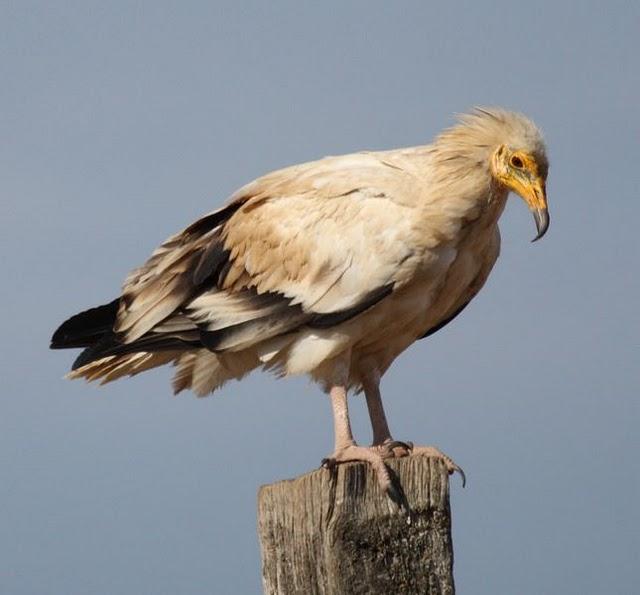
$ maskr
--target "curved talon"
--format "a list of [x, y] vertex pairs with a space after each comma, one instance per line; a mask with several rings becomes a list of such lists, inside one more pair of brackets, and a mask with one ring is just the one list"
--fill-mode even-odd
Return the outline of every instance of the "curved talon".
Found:
[[466, 485], [466, 475], [461, 467], [457, 465], [454, 461], [447, 456], [443, 455], [442, 459], [448, 471], [449, 475], [453, 475], [456, 471], [460, 475], [462, 482], [463, 489]]
[[381, 444], [377, 445], [378, 450], [383, 458], [399, 458], [411, 455], [411, 447], [408, 443], [390, 438]]
[[404, 448], [409, 451], [412, 450], [412, 445], [410, 446], [411, 443], [407, 443], [402, 441], [394, 440], [390, 440], [382, 445], [386, 448], [384, 449], [391, 451], [395, 448], [399, 447]]
[[337, 462], [335, 458], [331, 458], [327, 457], [322, 459], [320, 467], [325, 469], [332, 470], [337, 464]]

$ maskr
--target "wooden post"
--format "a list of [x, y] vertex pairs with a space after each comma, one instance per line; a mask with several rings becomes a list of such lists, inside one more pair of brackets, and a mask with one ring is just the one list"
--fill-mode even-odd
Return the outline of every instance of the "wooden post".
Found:
[[388, 465], [406, 499], [404, 508], [397, 507], [380, 490], [371, 468], [363, 463], [342, 464], [333, 470], [320, 469], [292, 480], [281, 481], [261, 488], [258, 495], [258, 531], [261, 544], [263, 587], [266, 595], [417, 594], [454, 595], [452, 540], [448, 474], [440, 460], [416, 455], [390, 461]]

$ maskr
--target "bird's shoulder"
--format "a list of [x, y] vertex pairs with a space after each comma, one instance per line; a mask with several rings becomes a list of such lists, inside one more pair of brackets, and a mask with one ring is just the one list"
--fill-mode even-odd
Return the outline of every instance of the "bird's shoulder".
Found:
[[424, 184], [426, 171], [423, 166], [425, 152], [417, 148], [412, 148], [384, 151], [362, 151], [354, 153], [327, 157], [317, 160], [290, 166], [273, 171], [256, 179], [242, 187], [231, 196], [230, 201], [244, 201], [251, 197], [254, 208], [261, 200], [269, 199], [274, 200], [289, 197], [304, 197], [319, 200], [347, 196], [363, 189], [378, 189], [388, 200], [403, 203], [409, 203], [412, 197], [417, 195]]

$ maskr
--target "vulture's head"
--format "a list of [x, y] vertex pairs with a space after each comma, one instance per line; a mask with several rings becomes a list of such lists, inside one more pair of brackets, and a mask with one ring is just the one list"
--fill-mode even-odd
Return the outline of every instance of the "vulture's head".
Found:
[[532, 212], [536, 223], [537, 234], [533, 241], [540, 239], [546, 232], [550, 223], [546, 195], [546, 180], [548, 172], [548, 162], [543, 141], [537, 128], [529, 120], [525, 119], [524, 135], [515, 134], [509, 143], [501, 143], [493, 152], [490, 164], [492, 174], [497, 181], [523, 198]]
[[546, 232], [549, 226], [549, 217], [546, 194], [546, 181], [549, 168], [545, 145], [541, 132], [531, 120], [520, 113], [507, 111], [499, 108], [477, 108], [471, 113], [460, 116], [460, 123], [444, 132], [438, 139], [438, 144], [448, 149], [443, 152], [445, 159], [450, 158], [450, 154], [457, 151], [460, 156], [472, 161], [478, 171], [491, 176], [495, 182], [522, 197], [533, 214], [537, 229], [537, 234], [533, 241], [540, 239]]

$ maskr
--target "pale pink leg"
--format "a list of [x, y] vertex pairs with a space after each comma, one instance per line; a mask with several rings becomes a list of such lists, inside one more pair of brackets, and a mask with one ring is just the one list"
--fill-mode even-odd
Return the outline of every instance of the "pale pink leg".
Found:
[[462, 476], [463, 487], [467, 481], [462, 469], [449, 457], [433, 446], [415, 446], [410, 442], [401, 442], [393, 440], [390, 433], [383, 406], [379, 386], [379, 375], [373, 371], [368, 371], [363, 377], [363, 387], [373, 431], [373, 447], [380, 448], [382, 457], [394, 456], [399, 457], [411, 454], [418, 454], [441, 459], [450, 474], [457, 472]]
[[347, 399], [347, 389], [343, 386], [333, 386], [329, 394], [333, 410], [335, 439], [335, 448], [333, 454], [323, 461], [323, 466], [330, 467], [339, 463], [361, 461], [369, 463], [373, 468], [382, 490], [392, 495], [394, 492], [388, 470], [385, 465], [382, 456], [377, 447], [364, 447], [356, 445], [352, 432], [349, 419]]
[[395, 441], [391, 436], [383, 406], [379, 386], [379, 375], [376, 373], [370, 373], [363, 378], [363, 389], [365, 393], [366, 401], [370, 419], [372, 425], [373, 437], [372, 446], [378, 447], [381, 451], [382, 456], [385, 458], [393, 456], [397, 457], [406, 456], [410, 453], [410, 445], [399, 441]]

